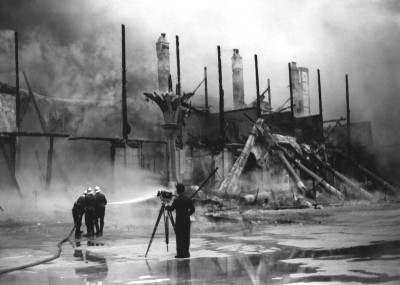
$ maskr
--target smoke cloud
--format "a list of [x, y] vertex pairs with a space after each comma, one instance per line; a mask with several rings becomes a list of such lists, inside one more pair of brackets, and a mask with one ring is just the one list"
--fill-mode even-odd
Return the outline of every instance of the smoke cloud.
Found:
[[[67, 98], [81, 98], [114, 103], [120, 96], [120, 24], [126, 24], [128, 77], [128, 93], [138, 105], [133, 111], [140, 111], [146, 105], [142, 101], [142, 92], [156, 89], [156, 59], [154, 45], [160, 33], [165, 32], [170, 43], [172, 76], [176, 83], [175, 44], [175, 35], [180, 35], [181, 69], [183, 90], [187, 92], [193, 91], [203, 77], [203, 66], [208, 67], [210, 101], [216, 106], [218, 93], [217, 45], [221, 45], [225, 96], [227, 108], [232, 108], [232, 85], [230, 60], [233, 48], [239, 48], [244, 61], [245, 95], [246, 104], [255, 99], [254, 54], [258, 54], [261, 90], [266, 89], [266, 79], [271, 78], [273, 107], [277, 107], [289, 97], [287, 62], [296, 61], [298, 65], [310, 68], [312, 113], [318, 113], [318, 102], [316, 70], [321, 69], [323, 97], [324, 117], [330, 119], [345, 116], [345, 74], [349, 74], [350, 86], [351, 121], [372, 120], [376, 144], [385, 144], [399, 142], [398, 126], [387, 123], [400, 121], [399, 114], [392, 108], [398, 104], [397, 91], [398, 60], [397, 53], [399, 4], [395, 1], [374, 0], [360, 1], [256, 1], [233, 1], [229, 5], [213, 1], [205, 1], [195, 7], [184, 1], [39, 1], [15, 1], [2, 1], [0, 26], [20, 32], [22, 69], [26, 70], [36, 90], [40, 93]], [[192, 102], [201, 104], [203, 92], [200, 88]], [[150, 107], [151, 113], [158, 113], [157, 108]], [[136, 115], [135, 120], [145, 116]]]
[[[185, 1], [127, 1], [77, 1], [45, 0], [39, 1], [5, 0], [0, 3], [0, 26], [2, 30], [0, 38], [0, 79], [14, 86], [13, 71], [14, 65], [13, 37], [9, 30], [18, 31], [20, 42], [20, 69], [26, 72], [35, 92], [59, 98], [86, 100], [96, 106], [83, 114], [79, 135], [100, 135], [121, 136], [121, 127], [113, 125], [119, 118], [121, 86], [121, 24], [126, 24], [126, 41], [129, 114], [128, 118], [132, 127], [131, 138], [160, 139], [160, 111], [156, 105], [145, 101], [142, 94], [157, 89], [157, 60], [154, 46], [160, 33], [166, 33], [170, 46], [172, 80], [176, 84], [175, 34], [180, 36], [180, 49], [182, 88], [184, 92], [193, 91], [203, 78], [203, 68], [207, 66], [210, 101], [214, 110], [218, 109], [218, 88], [217, 45], [221, 45], [222, 57], [223, 83], [227, 109], [232, 108], [232, 89], [231, 58], [234, 48], [238, 48], [244, 62], [245, 104], [253, 101], [256, 95], [254, 61], [254, 54], [258, 55], [261, 92], [267, 87], [267, 78], [271, 78], [272, 104], [276, 108], [289, 97], [287, 63], [293, 61], [310, 70], [311, 114], [318, 113], [317, 69], [321, 69], [324, 119], [332, 119], [346, 116], [345, 99], [345, 74], [349, 74], [351, 115], [352, 122], [372, 120], [375, 145], [398, 143], [400, 138], [400, 114], [395, 108], [399, 103], [399, 69], [400, 59], [397, 55], [400, 4], [393, 0], [345, 0], [267, 1], [263, 0], [226, 2], [206, 0], [198, 5]], [[194, 104], [203, 104], [203, 91], [201, 87], [192, 99]], [[96, 146], [106, 157], [109, 145]], [[89, 151], [81, 144], [74, 147], [84, 152]], [[82, 186], [92, 182], [82, 182]]]

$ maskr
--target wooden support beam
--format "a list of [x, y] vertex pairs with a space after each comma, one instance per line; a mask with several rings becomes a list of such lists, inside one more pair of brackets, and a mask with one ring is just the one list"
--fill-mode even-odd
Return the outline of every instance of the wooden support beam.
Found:
[[292, 77], [291, 70], [291, 65], [292, 64], [288, 63], [289, 75], [289, 79], [290, 95], [290, 104], [292, 116], [294, 119], [294, 108], [293, 91]]
[[256, 80], [256, 84], [257, 108], [257, 115], [259, 119], [261, 116], [261, 102], [260, 97], [259, 82], [258, 65], [258, 63], [257, 54], [254, 55], [255, 63], [255, 68]]
[[128, 136], [131, 130], [131, 128], [129, 124], [128, 125], [127, 113], [127, 109], [126, 88], [126, 60], [125, 39], [125, 25], [122, 25], [122, 77], [122, 114], [123, 132], [123, 136], [124, 140], [128, 140]]
[[31, 132], [0, 132], [0, 135], [6, 135], [16, 137], [22, 136], [33, 137], [69, 137], [69, 134], [57, 133], [49, 133]]
[[11, 180], [21, 200], [23, 199], [22, 193], [20, 188], [15, 174], [15, 170], [14, 165], [11, 159], [8, 155], [3, 143], [0, 143], [0, 147], [2, 150], [9, 172]]
[[179, 40], [179, 36], [176, 35], [176, 49], [177, 67], [177, 80], [176, 93], [178, 96], [181, 95], [181, 83], [180, 66], [180, 57]]
[[[38, 106], [33, 92], [25, 72], [23, 73], [28, 89], [30, 98], [34, 104], [35, 109], [43, 132], [46, 132], [44, 133], [25, 133], [27, 137], [28, 136], [45, 136], [50, 137], [51, 140], [55, 137], [66, 137], [70, 136], [68, 134], [64, 134], [48, 133], [48, 127]], [[54, 156], [55, 163], [62, 179], [68, 184], [69, 184], [69, 180], [67, 176], [65, 174], [61, 163], [58, 157], [57, 153], [53, 152]]]
[[207, 67], [204, 67], [204, 75], [205, 91], [205, 108], [208, 109], [208, 89], [207, 74]]
[[34, 95], [27, 77], [25, 72], [23, 72], [24, 78], [28, 88], [28, 93], [34, 105], [39, 121], [43, 131], [46, 132], [47, 130], [47, 126], [43, 117], [39, 109]]
[[39, 153], [36, 149], [35, 153], [36, 159], [37, 161], [40, 174], [40, 181], [42, 182], [46, 181], [45, 180], [43, 172], [43, 168], [40, 162]]
[[[91, 137], [84, 136], [80, 137], [71, 137], [67, 140], [86, 140], [103, 141], [107, 141], [113, 143], [120, 143], [124, 142], [123, 139], [119, 138], [115, 138], [99, 137]], [[166, 141], [152, 140], [144, 140], [134, 139], [130, 139], [125, 143], [150, 143], [163, 144], [167, 144], [167, 142]], [[116, 145], [114, 145], [114, 147], [119, 147]]]
[[351, 133], [350, 116], [350, 112], [349, 93], [349, 86], [348, 81], [348, 77], [347, 73], [345, 77], [346, 85], [346, 107], [347, 113], [346, 117], [347, 121], [347, 128], [346, 143], [348, 150], [351, 156]]
[[218, 57], [218, 64], [219, 84], [219, 94], [220, 100], [219, 104], [220, 120], [220, 132], [222, 149], [224, 148], [225, 138], [225, 129], [224, 110], [224, 92], [222, 82], [222, 76], [221, 57], [221, 51], [220, 46], [217, 47]]
[[46, 180], [46, 185], [45, 187], [46, 191], [50, 191], [50, 187], [52, 175], [52, 167], [53, 153], [54, 137], [50, 137], [50, 141], [48, 153], [47, 159], [47, 163]]
[[270, 79], [268, 77], [268, 95], [269, 109], [271, 112], [272, 108], [271, 95]]
[[16, 125], [18, 131], [20, 128], [20, 104], [21, 104], [19, 88], [19, 64], [18, 45], [18, 32], [15, 32], [15, 73], [16, 79], [15, 77], [16, 87]]

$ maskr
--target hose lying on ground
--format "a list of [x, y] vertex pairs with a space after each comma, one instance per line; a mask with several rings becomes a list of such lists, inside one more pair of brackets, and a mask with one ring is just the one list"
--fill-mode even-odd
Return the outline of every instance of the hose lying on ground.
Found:
[[[20, 270], [39, 265], [53, 260], [59, 257], [61, 253], [62, 249], [62, 244], [68, 241], [76, 227], [76, 223], [75, 223], [71, 231], [67, 237], [60, 241], [57, 245], [58, 249], [58, 252], [52, 256], [48, 258], [38, 261], [19, 266], [9, 268], [1, 269], [0, 270], [0, 275], [3, 274], [18, 270]], [[79, 216], [78, 221], [80, 218]]]

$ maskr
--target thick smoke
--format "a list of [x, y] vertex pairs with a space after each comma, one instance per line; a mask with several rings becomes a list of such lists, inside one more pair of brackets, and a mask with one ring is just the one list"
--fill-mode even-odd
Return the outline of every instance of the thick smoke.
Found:
[[[43, 1], [39, 2], [9, 1], [2, 5], [1, 27], [19, 32], [19, 54], [20, 70], [26, 72], [32, 87], [36, 93], [58, 98], [75, 99], [82, 102], [85, 108], [77, 108], [75, 104], [66, 107], [74, 116], [73, 120], [78, 127], [75, 136], [89, 136], [122, 137], [121, 116], [121, 22], [109, 20], [105, 9], [92, 9], [88, 2], [76, 1]], [[38, 210], [49, 214], [55, 211], [69, 211], [77, 197], [89, 186], [99, 185], [103, 188], [110, 201], [154, 195], [162, 186], [160, 175], [148, 173], [136, 165], [128, 175], [119, 164], [121, 160], [117, 155], [114, 167], [110, 160], [110, 142], [67, 141], [63, 139], [55, 139], [55, 152], [58, 156], [53, 161], [53, 174], [50, 194], [44, 192], [48, 140], [41, 138], [22, 138], [21, 162], [17, 177], [24, 196], [24, 208], [28, 214], [36, 208], [35, 193], [38, 197]], [[154, 40], [150, 49], [141, 41], [134, 42], [136, 32], [127, 27], [127, 75], [128, 119], [132, 129], [130, 137], [138, 139], [160, 139], [158, 109], [144, 101], [142, 92], [155, 90], [156, 74], [156, 59], [149, 65], [149, 58], [155, 57]], [[0, 79], [14, 86], [13, 72], [14, 66], [14, 40], [12, 31], [4, 31], [2, 35], [1, 57], [2, 61], [1, 74], [7, 74]], [[2, 205], [6, 212], [7, 217], [23, 213], [12, 210], [20, 208], [20, 203], [14, 189], [2, 189], [2, 201], [8, 201], [7, 205]], [[35, 111], [31, 111], [28, 119], [38, 123]], [[22, 87], [26, 88], [21, 72], [20, 81]], [[111, 176], [119, 180], [119, 184], [112, 181]], [[30, 214], [22, 215], [26, 219]], [[25, 131], [39, 130], [34, 128]]]
[[[160, 139], [159, 125], [159, 111], [156, 105], [144, 101], [142, 93], [157, 89], [155, 43], [160, 33], [165, 32], [170, 43], [172, 79], [176, 84], [175, 35], [180, 35], [182, 87], [185, 92], [192, 91], [202, 79], [204, 65], [208, 68], [208, 81], [210, 102], [217, 111], [218, 92], [217, 45], [222, 47], [223, 80], [227, 109], [232, 107], [231, 57], [233, 48], [238, 48], [243, 56], [246, 104], [255, 99], [254, 53], [258, 54], [261, 92], [266, 89], [266, 78], [271, 78], [273, 107], [277, 107], [289, 97], [287, 63], [293, 61], [310, 69], [312, 114], [318, 112], [316, 69], [321, 69], [324, 112], [324, 119], [330, 119], [345, 116], [345, 74], [350, 75], [351, 117], [352, 122], [372, 120], [375, 145], [399, 142], [399, 113], [394, 109], [399, 103], [397, 93], [399, 89], [397, 45], [399, 38], [397, 18], [400, 8], [396, 1], [347, 1], [251, 1], [232, 1], [228, 4], [212, 1], [203, 1], [200, 6], [184, 1], [58, 1], [21, 1], [2, 1], [0, 9], [0, 28], [18, 31], [20, 40], [20, 69], [26, 71], [35, 92], [61, 98], [86, 100], [101, 108], [92, 108], [83, 114], [81, 135], [98, 135], [99, 121], [118, 121], [121, 89], [121, 23], [126, 25], [126, 40], [129, 113], [128, 117], [132, 128], [131, 138]], [[13, 80], [9, 74], [13, 67], [13, 51], [12, 38], [9, 33], [6, 40], [1, 40], [0, 55], [2, 62], [0, 74], [8, 74], [6, 80]], [[110, 124], [105, 126], [105, 132], [113, 136], [121, 136], [120, 126], [115, 126]], [[192, 102], [203, 104], [203, 92], [200, 88]], [[102, 145], [102, 152], [106, 155], [109, 145]], [[92, 165], [80, 162], [83, 166], [92, 169]], [[77, 149], [88, 151], [81, 143]], [[88, 181], [80, 187], [93, 183]]]

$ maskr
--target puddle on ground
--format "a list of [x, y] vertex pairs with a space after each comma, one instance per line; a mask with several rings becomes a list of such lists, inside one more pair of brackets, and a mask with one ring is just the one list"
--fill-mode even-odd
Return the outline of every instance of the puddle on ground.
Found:
[[[36, 270], [34, 274], [28, 271], [21, 271], [17, 273], [0, 276], [0, 284], [22, 284], [29, 279], [29, 284], [59, 284], [62, 276], [62, 284], [166, 284], [293, 284], [333, 282], [340, 283], [346, 283], [355, 282], [363, 284], [380, 283], [400, 284], [400, 241], [383, 241], [361, 246], [328, 250], [299, 249], [294, 247], [282, 246], [272, 252], [256, 253], [235, 253], [231, 252], [225, 257], [196, 257], [196, 251], [192, 249], [192, 259], [170, 259], [166, 260], [152, 259], [133, 260], [120, 258], [89, 251], [94, 246], [104, 246], [100, 243], [96, 244], [89, 243], [75, 244], [70, 256], [75, 260], [74, 267], [52, 267], [45, 270]], [[223, 253], [224, 249], [220, 247], [219, 251], [213, 248], [215, 254]]]
[[[163, 261], [153, 260], [145, 260], [119, 268], [120, 275], [118, 279], [110, 280], [121, 284], [139, 284], [173, 282], [173, 284], [276, 284], [322, 282], [357, 282], [365, 284], [391, 282], [400, 282], [400, 275], [397, 270], [400, 266], [400, 241], [393, 241], [389, 242], [377, 242], [369, 245], [329, 250], [304, 250], [296, 248], [284, 247], [277, 251], [260, 254], [242, 254], [224, 257], [177, 259]], [[104, 267], [94, 267], [85, 272], [87, 278], [94, 280], [96, 276], [104, 274]], [[128, 278], [135, 275], [134, 279]]]

